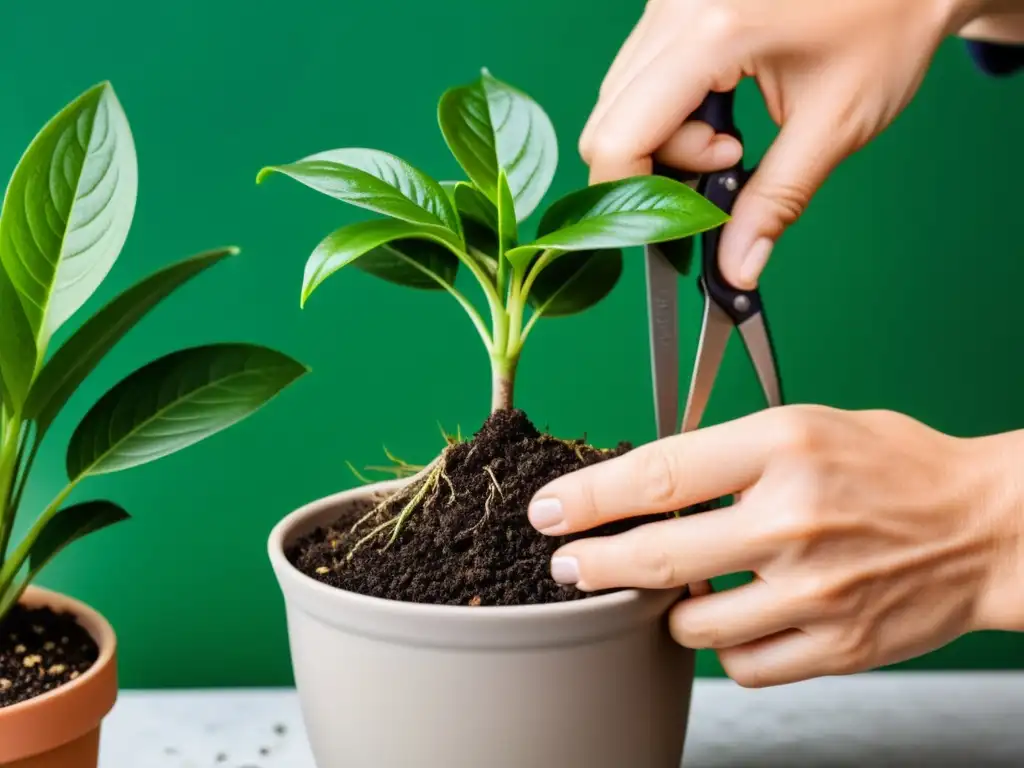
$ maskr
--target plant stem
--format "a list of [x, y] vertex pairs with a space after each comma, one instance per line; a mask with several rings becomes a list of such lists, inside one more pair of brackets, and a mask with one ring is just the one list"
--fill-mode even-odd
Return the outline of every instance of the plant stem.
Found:
[[498, 411], [512, 409], [514, 400], [514, 381], [518, 357], [507, 357], [495, 353], [492, 357], [492, 397], [491, 412], [494, 413]]
[[6, 593], [11, 587], [24, 564], [28, 558], [32, 547], [39, 535], [53, 516], [59, 511], [60, 506], [72, 492], [79, 482], [80, 478], [68, 483], [65, 487], [50, 503], [36, 521], [32, 528], [25, 536], [11, 557], [0, 569], [0, 595]]
[[0, 565], [4, 564], [7, 547], [13, 527], [15, 508], [10, 502], [19, 464], [21, 428], [20, 414], [14, 413], [8, 422], [6, 433], [0, 436], [0, 486]]

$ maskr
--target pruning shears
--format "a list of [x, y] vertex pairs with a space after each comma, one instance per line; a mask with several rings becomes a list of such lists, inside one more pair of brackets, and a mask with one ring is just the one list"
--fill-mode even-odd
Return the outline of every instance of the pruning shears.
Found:
[[[663, 252], [673, 244], [650, 245], [645, 248], [646, 276], [655, 413], [658, 439], [699, 428], [732, 330], [738, 329], [761, 385], [768, 407], [779, 406], [783, 403], [782, 387], [774, 348], [761, 294], [757, 289], [741, 290], [727, 282], [720, 272], [718, 254], [721, 231], [721, 227], [701, 234], [701, 272], [697, 284], [704, 299], [703, 319], [692, 377], [681, 424], [679, 418], [679, 374], [678, 273]], [[745, 169], [741, 160], [734, 166], [724, 170], [696, 176], [660, 166], [654, 172], [687, 183], [725, 212], [730, 214], [738, 194], [757, 168]], [[718, 133], [724, 133], [743, 141], [733, 117], [734, 91], [710, 93], [691, 118], [708, 123]]]

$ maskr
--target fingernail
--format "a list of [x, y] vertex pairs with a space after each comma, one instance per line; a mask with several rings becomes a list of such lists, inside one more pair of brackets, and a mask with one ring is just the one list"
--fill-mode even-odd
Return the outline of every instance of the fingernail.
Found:
[[554, 556], [551, 561], [551, 576], [557, 583], [565, 585], [575, 585], [579, 580], [579, 568], [577, 559], [569, 556]]
[[768, 261], [772, 251], [773, 243], [770, 239], [763, 237], [756, 241], [746, 254], [740, 268], [739, 277], [743, 287], [750, 289], [756, 287], [759, 278]]
[[557, 498], [544, 498], [533, 501], [530, 505], [528, 511], [528, 518], [530, 522], [538, 531], [545, 532], [557, 527], [563, 523], [564, 519], [562, 504]]

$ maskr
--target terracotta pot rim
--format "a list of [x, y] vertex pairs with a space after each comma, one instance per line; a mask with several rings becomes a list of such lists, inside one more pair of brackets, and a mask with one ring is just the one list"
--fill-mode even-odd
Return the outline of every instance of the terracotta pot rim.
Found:
[[284, 554], [285, 545], [295, 538], [297, 529], [316, 527], [310, 524], [311, 519], [322, 516], [340, 504], [364, 495], [395, 490], [409, 480], [390, 480], [366, 485], [332, 494], [310, 502], [289, 513], [273, 527], [268, 540], [268, 553], [273, 567], [282, 581], [286, 580], [296, 587], [330, 601], [338, 608], [348, 606], [366, 611], [385, 610], [392, 614], [403, 614], [409, 618], [420, 617], [438, 618], [448, 616], [464, 621], [471, 616], [490, 621], [515, 617], [536, 619], [551, 618], [565, 619], [577, 615], [591, 614], [597, 611], [621, 609], [663, 599], [661, 590], [624, 589], [605, 595], [594, 596], [583, 599], [556, 603], [507, 606], [477, 606], [416, 603], [369, 596], [327, 585], [307, 575], [294, 566]]
[[99, 656], [89, 669], [77, 678], [53, 690], [25, 701], [0, 709], [0, 765], [17, 764], [26, 759], [55, 757], [56, 752], [98, 731], [102, 721], [114, 706], [118, 692], [116, 635], [104, 616], [85, 604], [61, 593], [31, 586], [20, 602], [31, 607], [47, 607], [59, 612], [70, 612], [99, 646]]

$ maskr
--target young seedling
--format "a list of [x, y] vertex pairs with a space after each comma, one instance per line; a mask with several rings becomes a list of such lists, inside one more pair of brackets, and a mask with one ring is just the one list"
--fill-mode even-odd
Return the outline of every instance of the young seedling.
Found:
[[11, 547], [13, 530], [40, 445], [71, 396], [118, 341], [167, 296], [206, 269], [237, 253], [235, 247], [206, 252], [162, 269], [129, 288], [88, 318], [48, 359], [52, 335], [82, 308], [109, 272], [121, 251], [133, 219], [137, 189], [137, 161], [130, 126], [112, 87], [105, 82], [86, 91], [47, 123], [22, 156], [9, 182], [0, 216], [0, 620], [17, 603], [25, 588], [62, 548], [83, 536], [128, 518], [126, 511], [112, 501], [94, 500], [63, 506], [70, 494], [87, 478], [144, 464], [189, 446], [245, 418], [306, 372], [307, 368], [273, 349], [242, 343], [211, 344], [169, 353], [130, 374], [98, 400], [73, 432], [67, 452], [68, 483], [42, 511], [16, 547]]
[[[484, 72], [475, 82], [450, 89], [439, 99], [438, 120], [446, 143], [468, 178], [440, 183], [401, 158], [379, 150], [359, 148], [330, 149], [289, 164], [263, 167], [256, 181], [280, 172], [323, 194], [384, 216], [344, 226], [327, 236], [307, 260], [301, 294], [302, 306], [326, 279], [349, 264], [388, 281], [413, 288], [445, 290], [465, 309], [489, 355], [492, 373], [491, 412], [513, 407], [516, 370], [524, 345], [539, 318], [571, 315], [592, 307], [608, 295], [622, 275], [622, 248], [681, 240], [723, 224], [727, 218], [722, 211], [686, 185], [665, 177], [645, 176], [598, 184], [573, 192], [550, 205], [541, 215], [534, 238], [522, 237], [522, 223], [538, 208], [554, 177], [559, 153], [554, 127], [542, 108], [524, 93]], [[428, 504], [444, 475], [444, 453], [419, 480], [400, 492], [410, 499], [401, 512], [368, 535], [368, 540], [385, 531], [394, 542], [404, 520], [421, 504]], [[460, 269], [469, 272], [480, 289], [489, 322], [455, 283]], [[689, 267], [687, 249], [669, 254], [682, 273]]]

